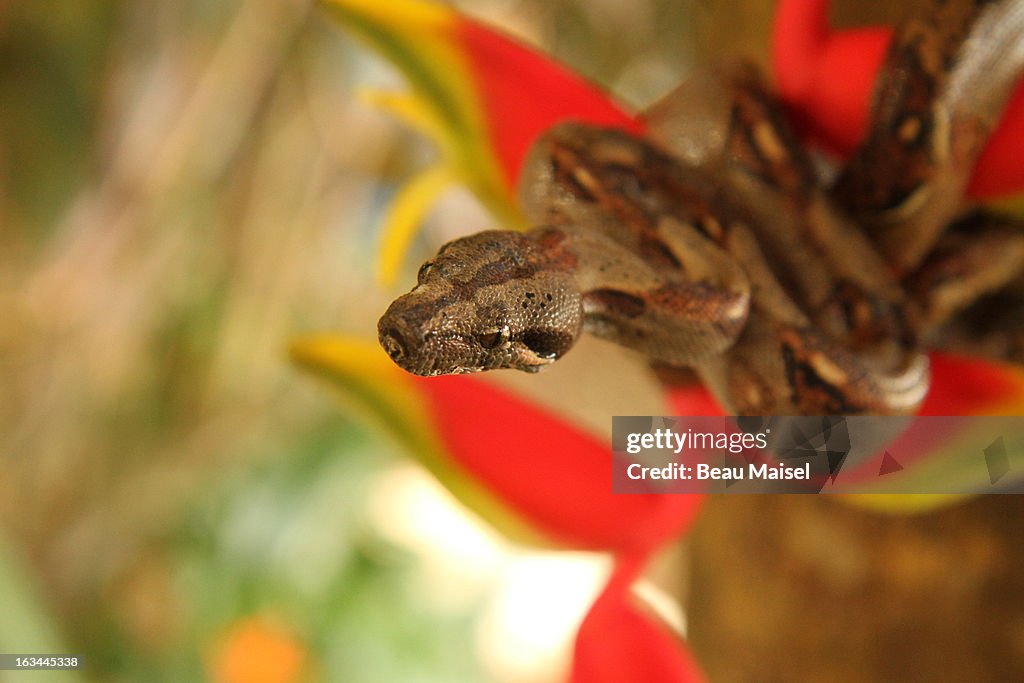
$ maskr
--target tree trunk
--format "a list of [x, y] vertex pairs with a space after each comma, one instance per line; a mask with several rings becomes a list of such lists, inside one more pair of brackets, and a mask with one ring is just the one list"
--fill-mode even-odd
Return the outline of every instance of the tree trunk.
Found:
[[712, 496], [693, 531], [688, 597], [689, 641], [713, 683], [736, 681], [995, 681], [1024, 680], [1024, 497], [1004, 495], [982, 497], [926, 515], [894, 516], [864, 511], [828, 496]]

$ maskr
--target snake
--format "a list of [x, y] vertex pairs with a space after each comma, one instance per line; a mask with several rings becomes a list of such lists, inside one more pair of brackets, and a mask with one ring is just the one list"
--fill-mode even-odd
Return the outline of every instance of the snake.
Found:
[[563, 357], [585, 333], [634, 349], [658, 366], [690, 369], [728, 411], [736, 415], [913, 414], [931, 386], [927, 349], [939, 344], [944, 330], [957, 328], [960, 314], [1019, 280], [1024, 269], [1024, 232], [1018, 219], [969, 206], [963, 193], [971, 169], [1022, 69], [1024, 46], [1024, 1], [933, 0], [898, 26], [876, 86], [867, 138], [837, 173], [808, 150], [756, 68], [741, 62], [701, 68], [643, 113], [644, 136], [568, 120], [549, 129], [533, 144], [522, 170], [518, 196], [531, 230], [489, 230], [450, 241], [419, 269], [416, 287], [392, 303], [378, 323], [379, 343], [395, 363], [412, 374], [428, 376], [506, 369], [536, 372]]

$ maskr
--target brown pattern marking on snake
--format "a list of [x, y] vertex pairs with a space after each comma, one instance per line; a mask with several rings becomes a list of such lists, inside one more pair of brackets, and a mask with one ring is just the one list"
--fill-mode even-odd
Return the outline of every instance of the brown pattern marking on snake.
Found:
[[[849, 347], [856, 350], [870, 347], [886, 339], [897, 341], [902, 347], [913, 348], [919, 343], [913, 323], [914, 310], [905, 307], [899, 312], [893, 310], [891, 306], [872, 295], [859, 285], [846, 279], [837, 279], [823, 308], [832, 307], [841, 313], [847, 332], [846, 342]], [[908, 315], [907, 321], [901, 318]]]
[[608, 309], [616, 311], [618, 315], [631, 319], [637, 318], [643, 315], [648, 307], [643, 297], [614, 289], [597, 289], [583, 293], [584, 303], [598, 309]]
[[741, 67], [733, 70], [728, 85], [733, 101], [731, 132], [729, 138], [731, 162], [776, 188], [786, 196], [804, 202], [818, 186], [817, 178], [809, 158], [794, 131], [782, 117], [782, 111], [764, 86], [757, 73], [749, 67]]
[[963, 0], [933, 3], [932, 11], [909, 18], [896, 34], [884, 61], [873, 107], [872, 124], [862, 147], [849, 163], [837, 191], [844, 202], [861, 210], [876, 212], [907, 212], [926, 199], [937, 164], [944, 160], [949, 143], [944, 139], [949, 133], [948, 112], [935, 106], [947, 83], [964, 39], [968, 35], [971, 25], [986, 3]]
[[796, 330], [788, 329], [780, 333], [782, 357], [784, 362], [786, 379], [793, 395], [793, 404], [798, 407], [814, 406], [826, 411], [821, 414], [852, 415], [864, 413], [869, 408], [853, 400], [849, 391], [850, 378], [847, 372], [826, 355], [815, 349], [807, 349], [805, 342], [805, 335]]
[[565, 188], [580, 200], [598, 205], [638, 235], [638, 239], [649, 244], [664, 244], [655, 229], [662, 216], [668, 214], [694, 226], [714, 242], [721, 244], [727, 239], [727, 229], [722, 226], [732, 224], [740, 214], [723, 206], [711, 206], [708, 199], [716, 194], [713, 183], [691, 170], [681, 166], [677, 160], [650, 145], [629, 144], [627, 135], [618, 131], [609, 130], [604, 133], [603, 145], [596, 152], [592, 139], [585, 142], [569, 137], [561, 138], [551, 149], [551, 161], [555, 179], [572, 178]]

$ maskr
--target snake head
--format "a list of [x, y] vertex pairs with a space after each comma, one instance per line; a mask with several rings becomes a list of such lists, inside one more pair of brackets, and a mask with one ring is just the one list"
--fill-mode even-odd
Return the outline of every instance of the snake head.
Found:
[[420, 267], [416, 288], [394, 301], [378, 322], [379, 342], [397, 365], [416, 375], [458, 374], [505, 368], [534, 372], [558, 359], [573, 345], [582, 328], [582, 299], [573, 277], [558, 265], [537, 241], [519, 232], [489, 231], [452, 241], [441, 248], [437, 256]]

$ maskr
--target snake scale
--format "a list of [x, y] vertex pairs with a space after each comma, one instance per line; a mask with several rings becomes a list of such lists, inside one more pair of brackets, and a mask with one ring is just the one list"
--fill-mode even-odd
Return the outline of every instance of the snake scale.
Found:
[[962, 313], [1020, 284], [1024, 270], [1024, 230], [1016, 219], [971, 208], [962, 196], [971, 168], [1024, 64], [1024, 1], [935, 0], [898, 27], [876, 87], [868, 136], [831, 184], [788, 123], [781, 107], [753, 68], [742, 64], [700, 70], [644, 113], [646, 137], [569, 121], [552, 128], [534, 144], [523, 170], [519, 198], [533, 229], [526, 232], [491, 230], [449, 242], [419, 270], [417, 286], [391, 305], [378, 324], [380, 344], [400, 367], [422, 376], [507, 368], [534, 372], [565, 355], [584, 331], [633, 348], [660, 365], [691, 368], [733, 414], [904, 414], [916, 411], [930, 386], [926, 350], [964, 327]]

